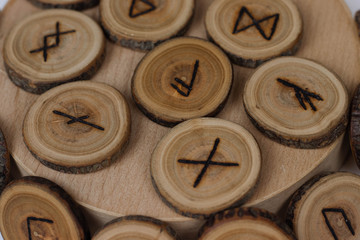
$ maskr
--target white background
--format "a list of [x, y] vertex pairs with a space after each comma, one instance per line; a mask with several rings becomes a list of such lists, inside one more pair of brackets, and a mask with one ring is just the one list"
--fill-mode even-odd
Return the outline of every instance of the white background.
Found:
[[[360, 10], [360, 0], [345, 0], [349, 6], [351, 11], [353, 14], [354, 15], [357, 10]], [[343, 169], [344, 170], [355, 172], [359, 174], [359, 172], [356, 166], [353, 161], [350, 161], [346, 163]], [[3, 8], [7, 1], [8, 0], [0, 0], [0, 10]], [[0, 240], [4, 240], [3, 239], [1, 236], [1, 232], [0, 234]], [[315, 1], [317, 0], [313, 0]]]

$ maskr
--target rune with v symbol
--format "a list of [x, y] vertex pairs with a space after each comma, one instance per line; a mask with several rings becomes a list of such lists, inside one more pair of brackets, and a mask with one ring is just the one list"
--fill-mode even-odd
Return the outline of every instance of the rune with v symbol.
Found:
[[181, 159], [178, 160], [179, 163], [188, 164], [198, 165], [200, 164], [204, 165], [204, 166], [194, 182], [193, 187], [195, 188], [198, 186], [205, 174], [210, 165], [216, 166], [229, 167], [239, 166], [239, 164], [237, 163], [224, 162], [220, 162], [212, 161], [212, 159], [217, 149], [220, 142], [220, 138], [216, 138], [215, 142], [214, 143], [213, 148], [209, 155], [207, 160], [205, 161]]

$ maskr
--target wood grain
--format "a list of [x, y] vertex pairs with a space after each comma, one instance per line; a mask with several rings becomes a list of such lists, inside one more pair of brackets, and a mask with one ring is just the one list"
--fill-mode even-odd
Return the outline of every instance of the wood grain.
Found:
[[197, 38], [182, 37], [170, 40], [148, 53], [142, 60], [137, 67], [132, 78], [131, 86], [133, 99], [141, 111], [153, 121], [165, 126], [171, 127], [185, 120], [207, 116], [214, 116], [220, 112], [226, 103], [232, 87], [233, 81], [233, 68], [227, 56], [216, 46], [208, 41]]
[[285, 55], [293, 55], [300, 47], [303, 30], [303, 23], [301, 15], [295, 4], [291, 1], [287, 0], [274, 0], [270, 1], [262, 0], [215, 0], [211, 5], [206, 15], [206, 30], [209, 38], [221, 47], [229, 56], [234, 63], [246, 67], [256, 67], [268, 60], [277, 57]]
[[0, 198], [0, 230], [5, 239], [62, 239], [89, 240], [90, 236], [87, 224], [80, 208], [64, 190], [56, 184], [46, 179], [39, 177], [31, 177], [27, 176], [13, 181], [5, 188]]
[[36, 6], [38, 7], [47, 9], [48, 8], [62, 8], [67, 9], [82, 10], [94, 7], [99, 4], [99, 0], [27, 0]]
[[93, 236], [92, 240], [113, 240], [126, 239], [149, 240], [153, 239], [162, 240], [180, 240], [179, 236], [168, 224], [157, 219], [146, 216], [136, 215], [131, 215], [115, 219], [108, 223]]
[[31, 107], [26, 115], [23, 125], [23, 133], [24, 141], [27, 147], [37, 159], [46, 166], [61, 172], [72, 173], [76, 174], [93, 172], [109, 166], [118, 158], [129, 139], [131, 122], [129, 106], [123, 95], [111, 86], [101, 83], [82, 81], [65, 84], [52, 89], [41, 95]]
[[[83, 206], [87, 209], [88, 218], [94, 221], [94, 229], [116, 217], [132, 214], [147, 215], [168, 221], [189, 239], [201, 222], [186, 218], [175, 213], [160, 200], [151, 184], [149, 164], [152, 151], [157, 143], [169, 130], [150, 121], [137, 109], [131, 98], [130, 82], [134, 71], [138, 63], [145, 54], [130, 50], [108, 43], [107, 48], [107, 56], [103, 65], [92, 81], [106, 82], [122, 92], [130, 105], [132, 120], [132, 131], [129, 144], [121, 157], [110, 167], [92, 174], [82, 175], [72, 175], [59, 173], [41, 165], [26, 148], [21, 135], [21, 128], [25, 113], [37, 97], [23, 91], [12, 84], [4, 71], [3, 60], [0, 58], [0, 82], [1, 96], [0, 123], [12, 154], [20, 171], [25, 175], [39, 175], [50, 179], [62, 186]], [[234, 69], [235, 79], [232, 91], [225, 107], [218, 117], [232, 121], [243, 126], [254, 135], [261, 149], [263, 160], [263, 168], [258, 186], [248, 205], [261, 207], [274, 212], [278, 211], [288, 197], [310, 177], [323, 170], [338, 170], [350, 149], [342, 137], [330, 146], [317, 150], [301, 150], [289, 148], [276, 143], [265, 137], [254, 127], [246, 116], [242, 103], [242, 95], [244, 84], [254, 70], [235, 66]], [[360, 49], [356, 27], [346, 4], [339, 0], [296, 0], [295, 3], [301, 12], [304, 22], [303, 44], [295, 56], [308, 58], [319, 62], [336, 73], [344, 82], [351, 96], [360, 78], [359, 57]], [[0, 16], [0, 46], [11, 28], [24, 17], [28, 16], [41, 10], [22, 0], [11, 0]], [[205, 38], [206, 34], [203, 23], [206, 11], [211, 1], [205, 0], [198, 0], [193, 23], [187, 35]], [[97, 10], [84, 12], [93, 18], [98, 19]]]
[[199, 240], [222, 240], [241, 239], [264, 240], [262, 239], [271, 240], [295, 240], [296, 238], [292, 231], [285, 223], [281, 221], [279, 217], [272, 213], [262, 209], [252, 208], [234, 208], [217, 213], [206, 222], [199, 231]]
[[348, 116], [349, 100], [347, 91], [342, 81], [333, 73], [321, 65], [312, 61], [306, 59], [294, 57], [279, 57], [260, 66], [247, 82], [244, 89], [244, 104], [246, 112], [251, 120], [258, 129], [271, 139], [287, 146], [298, 148], [321, 148], [330, 144], [345, 132], [348, 121]]
[[188, 29], [193, 18], [195, 1], [193, 0], [169, 0], [165, 1], [159, 0], [149, 0], [145, 1], [139, 0], [102, 0], [100, 3], [99, 14], [100, 12], [100, 21], [106, 36], [112, 41], [124, 47], [141, 50], [150, 50], [162, 42], [171, 38], [184, 35]]
[[350, 173], [340, 172], [329, 174], [321, 174], [314, 177], [302, 186], [293, 196], [289, 205], [287, 213], [287, 224], [292, 227], [296, 235], [299, 240], [332, 239], [343, 239], [352, 240], [359, 239], [360, 235], [359, 227], [360, 213], [358, 207], [360, 203], [360, 194], [358, 190], [360, 186], [360, 176]]
[[174, 127], [157, 145], [153, 152], [150, 165], [151, 177], [155, 189], [165, 203], [171, 208], [185, 216], [201, 219], [207, 218], [212, 214], [230, 207], [240, 206], [246, 202], [254, 191], [261, 168], [261, 154], [257, 143], [251, 134], [244, 128], [231, 122], [216, 118], [200, 118], [187, 121]]

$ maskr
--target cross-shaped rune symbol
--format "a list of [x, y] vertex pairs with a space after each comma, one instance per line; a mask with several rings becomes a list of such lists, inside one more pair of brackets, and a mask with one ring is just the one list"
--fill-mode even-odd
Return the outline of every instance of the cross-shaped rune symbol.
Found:
[[[259, 20], [255, 19], [250, 12], [246, 7], [242, 7], [239, 13], [237, 20], [233, 29], [233, 34], [237, 34], [238, 33], [246, 30], [251, 27], [255, 26], [264, 39], [269, 40], [267, 41], [271, 40], [275, 32], [280, 16], [279, 14], [275, 14], [264, 18]], [[260, 24], [273, 18], [274, 18], [274, 22], [269, 36], [268, 37]], [[244, 15], [245, 14], [246, 14], [251, 18], [252, 22], [253, 23], [249, 25], [241, 28], [242, 29], [238, 29], [241, 21]]]
[[329, 229], [335, 240], [338, 240], [338, 236], [336, 235], [335, 231], [331, 225], [326, 214], [327, 213], [332, 212], [337, 213], [341, 213], [348, 228], [352, 235], [355, 236], [355, 232], [352, 226], [350, 221], [347, 216], [344, 210], [340, 208], [326, 208], [322, 209], [322, 214], [325, 220], [326, 224]]
[[217, 137], [214, 143], [213, 148], [209, 155], [207, 160], [205, 161], [200, 160], [195, 160], [179, 159], [178, 161], [179, 163], [190, 164], [198, 165], [199, 164], [203, 164], [204, 166], [194, 182], [193, 187], [196, 188], [199, 184], [206, 172], [210, 165], [217, 166], [228, 167], [239, 166], [239, 164], [238, 163], [220, 162], [212, 161], [212, 159], [215, 153], [220, 142], [220, 139], [218, 138]]
[[53, 112], [54, 114], [69, 118], [70, 119], [72, 119], [67, 122], [68, 125], [78, 122], [84, 124], [85, 124], [94, 128], [98, 129], [102, 131], [104, 131], [104, 128], [95, 124], [88, 122], [83, 119], [86, 119], [90, 117], [87, 115], [79, 117], [75, 117], [59, 111], [55, 110]]
[[171, 86], [180, 94], [185, 97], [187, 97], [189, 96], [191, 92], [193, 87], [194, 81], [196, 77], [199, 66], [199, 60], [196, 60], [195, 65], [194, 63], [194, 68], [190, 85], [187, 84], [182, 80], [178, 78], [175, 78], [175, 81], [185, 88], [187, 89], [187, 91], [186, 93], [184, 92], [179, 88], [175, 84], [171, 83]]
[[[129, 12], [129, 16], [132, 18], [135, 18], [148, 13], [155, 10], [156, 8], [156, 6], [148, 0], [132, 0], [132, 4], [131, 4]], [[138, 2], [140, 1], [149, 6], [149, 8], [143, 11], [139, 12], [135, 14], [134, 13], [134, 8], [137, 2]]]
[[31, 221], [38, 221], [46, 223], [53, 224], [54, 222], [52, 220], [40, 218], [32, 217], [28, 217], [27, 220], [27, 227], [29, 240], [32, 240], [31, 225]]
[[308, 91], [301, 88], [296, 85], [291, 83], [288, 81], [278, 78], [277, 81], [283, 85], [287, 87], [293, 88], [295, 91], [295, 95], [298, 100], [300, 104], [303, 108], [305, 110], [307, 110], [307, 108], [304, 102], [304, 100], [308, 103], [313, 111], [317, 111], [317, 109], [312, 102], [310, 98], [313, 98], [320, 101], [323, 101], [323, 98], [319, 95]]
[[[43, 47], [39, 48], [40, 49], [31, 50], [30, 53], [31, 53], [43, 52], [43, 56], [45, 63], [47, 60], [48, 52], [48, 49], [54, 48], [59, 46], [60, 42], [60, 35], [62, 35], [76, 32], [76, 30], [71, 30], [63, 32], [60, 32], [60, 23], [58, 22], [56, 22], [56, 33], [52, 34], [45, 35], [43, 38]], [[56, 42], [53, 44], [49, 46], [48, 45], [48, 38], [50, 38], [51, 37], [56, 37]]]

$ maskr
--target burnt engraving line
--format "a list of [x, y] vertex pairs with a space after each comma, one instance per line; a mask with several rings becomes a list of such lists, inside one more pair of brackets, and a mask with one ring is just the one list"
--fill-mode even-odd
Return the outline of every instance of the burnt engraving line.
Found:
[[326, 213], [331, 212], [337, 213], [341, 213], [349, 230], [353, 236], [355, 236], [355, 232], [352, 226], [350, 221], [347, 216], [344, 210], [340, 208], [325, 208], [323, 209], [322, 210], [322, 214], [325, 220], [326, 224], [335, 240], [338, 240], [338, 238], [336, 234], [327, 217]]
[[188, 97], [190, 94], [192, 90], [195, 79], [196, 78], [199, 66], [199, 60], [196, 60], [193, 71], [192, 78], [190, 84], [191, 85], [186, 84], [185, 82], [178, 78], [175, 78], [175, 81], [181, 85], [185, 88], [187, 89], [187, 91], [186, 93], [184, 92], [179, 88], [175, 84], [171, 83], [171, 86], [180, 94], [185, 97]]
[[[259, 20], [256, 20], [245, 6], [243, 7], [242, 7], [240, 11], [233, 30], [233, 34], [236, 34], [243, 31], [255, 26], [264, 39], [269, 40], [267, 41], [271, 40], [276, 30], [276, 29], [280, 16], [279, 14], [275, 14], [264, 18]], [[268, 37], [265, 32], [259, 24], [263, 22], [271, 19], [275, 17], [274, 23], [271, 29], [271, 33]], [[238, 29], [240, 23], [245, 13], [246, 14], [251, 18], [251, 19], [253, 23], [240, 29]]]
[[313, 111], [317, 111], [317, 109], [312, 102], [310, 98], [313, 98], [319, 101], [323, 101], [323, 97], [322, 99], [321, 96], [315, 93], [310, 92], [304, 89], [303, 89], [296, 85], [291, 83], [288, 81], [278, 78], [277, 81], [283, 85], [287, 87], [293, 88], [295, 92], [295, 95], [303, 109], [306, 110], [307, 110], [307, 108], [304, 102], [304, 100], [308, 103]]
[[89, 116], [85, 115], [87, 116], [75, 117], [62, 112], [55, 110], [53, 112], [54, 114], [69, 118], [70, 120], [66, 123], [69, 124], [69, 125], [77, 122], [84, 124], [85, 124], [92, 127], [102, 131], [106, 130], [104, 128], [95, 124], [85, 121], [83, 120], [89, 118]]
[[55, 223], [52, 220], [40, 218], [33, 217], [29, 217], [27, 218], [27, 222], [28, 234], [29, 240], [32, 240], [31, 233], [31, 221], [38, 221], [47, 223], [51, 224]]
[[[134, 18], [135, 18], [148, 13], [153, 11], [157, 8], [156, 7], [154, 4], [147, 0], [132, 0], [132, 3], [130, 7], [129, 13], [129, 17]], [[137, 1], [140, 1], [148, 5], [150, 8], [144, 11], [140, 12], [136, 14], [134, 14], [134, 8]]]
[[201, 171], [198, 175], [193, 185], [194, 189], [195, 188], [198, 186], [206, 172], [210, 165], [227, 167], [238, 166], [240, 165], [237, 163], [222, 162], [218, 162], [212, 161], [212, 159], [215, 153], [220, 142], [220, 138], [216, 138], [212, 149], [206, 161], [199, 161], [193, 160], [179, 159], [178, 162], [180, 163], [197, 165], [195, 164], [203, 164], [204, 166]]
[[[63, 32], [60, 32], [60, 23], [58, 22], [56, 22], [56, 33], [52, 34], [45, 35], [43, 38], [43, 47], [42, 47], [38, 49], [31, 50], [30, 53], [44, 52], [43, 53], [43, 57], [45, 62], [47, 61], [48, 53], [48, 49], [54, 48], [59, 46], [60, 42], [60, 35], [63, 35], [76, 32], [76, 30], [71, 30]], [[48, 45], [48, 41], [46, 40], [51, 37], [56, 37], [56, 43], [49, 46]]]

